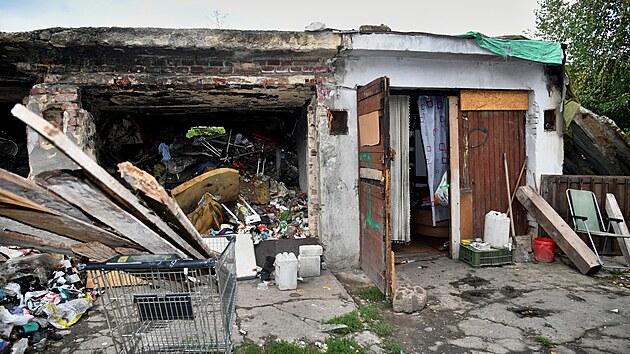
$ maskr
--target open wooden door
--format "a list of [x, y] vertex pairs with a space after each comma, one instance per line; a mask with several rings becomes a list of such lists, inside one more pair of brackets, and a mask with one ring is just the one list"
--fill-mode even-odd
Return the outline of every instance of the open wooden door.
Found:
[[357, 90], [357, 102], [359, 141], [358, 147], [359, 157], [359, 183], [358, 187], [360, 215], [360, 263], [362, 268], [370, 278], [383, 293], [387, 295], [391, 294], [393, 267], [389, 264], [393, 262], [391, 255], [391, 239], [390, 178], [389, 115], [388, 108], [389, 80], [386, 76], [375, 80]]

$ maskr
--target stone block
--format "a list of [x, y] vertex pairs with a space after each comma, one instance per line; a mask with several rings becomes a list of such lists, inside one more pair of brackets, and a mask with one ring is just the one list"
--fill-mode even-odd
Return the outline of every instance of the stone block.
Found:
[[427, 299], [427, 293], [425, 289], [419, 286], [414, 286], [403, 284], [396, 289], [393, 299], [393, 308], [394, 312], [399, 312], [412, 313], [421, 310], [426, 305]]
[[320, 276], [321, 272], [321, 261], [320, 256], [308, 256], [298, 255], [298, 262], [299, 265], [298, 270], [298, 275], [301, 277], [311, 277]]

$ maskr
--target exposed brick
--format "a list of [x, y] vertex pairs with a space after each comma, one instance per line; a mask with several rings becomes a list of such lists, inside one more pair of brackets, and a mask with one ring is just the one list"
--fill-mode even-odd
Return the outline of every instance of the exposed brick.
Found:
[[234, 74], [245, 75], [253, 75], [261, 73], [259, 68], [247, 68], [237, 67], [235, 68], [234, 69]]
[[205, 69], [204, 67], [204, 72], [207, 74], [216, 75], [220, 74], [220, 67], [206, 67]]
[[77, 103], [66, 102], [68, 103], [62, 103], [62, 109], [65, 110], [75, 110], [79, 108]]
[[290, 71], [293, 72], [302, 72], [302, 67], [298, 66], [292, 66], [291, 68], [290, 66]]
[[55, 65], [51, 67], [49, 72], [54, 74], [59, 73], [64, 73], [65, 71], [65, 66], [61, 65]]
[[179, 66], [175, 68], [175, 71], [178, 73], [189, 73], [190, 71], [190, 67], [186, 66]]
[[266, 73], [273, 73], [275, 70], [276, 69], [272, 66], [263, 66], [260, 68], [261, 72]]
[[213, 78], [214, 85], [217, 86], [226, 86], [227, 84], [227, 79], [221, 78]]
[[314, 73], [315, 71], [316, 70], [312, 67], [303, 67], [302, 70], [303, 73]]
[[191, 66], [190, 68], [190, 72], [193, 73], [202, 73], [204, 72], [204, 68], [201, 66]]
[[167, 74], [171, 74], [175, 72], [175, 68], [171, 67], [161, 67], [161, 72]]
[[164, 66], [168, 66], [168, 61], [163, 58], [155, 58], [153, 61], [153, 65], [155, 66], [159, 66], [163, 67]]
[[78, 95], [76, 94], [58, 94], [54, 96], [53, 100], [60, 103], [63, 102], [78, 102]]
[[58, 93], [61, 94], [77, 94], [78, 92], [78, 88], [73, 86], [56, 86], [52, 88], [52, 92]]
[[30, 90], [30, 95], [42, 95], [46, 94], [46, 90], [43, 88], [39, 87], [35, 87]]
[[315, 67], [314, 69], [316, 74], [317, 73], [325, 73], [329, 71], [329, 68], [328, 67], [324, 67], [320, 66], [321, 67]]
[[272, 66], [276, 66], [281, 65], [280, 60], [267, 60], [266, 63], [267, 65]]
[[77, 125], [77, 118], [72, 118], [68, 121], [68, 125], [75, 126]]
[[208, 66], [208, 59], [206, 58], [195, 58], [195, 65], [198, 66]]
[[146, 72], [146, 71], [145, 67], [141, 66], [135, 66], [131, 68], [131, 71], [135, 73], [141, 73]]
[[130, 79], [126, 77], [122, 77], [114, 80], [115, 85], [120, 86], [129, 86], [131, 83]]
[[289, 73], [291, 67], [279, 66], [275, 68], [275, 72], [278, 73], [282, 74], [283, 73]]
[[98, 66], [95, 68], [97, 72], [112, 72], [114, 71], [114, 67], [109, 65], [101, 65], [103, 66]]
[[267, 79], [261, 79], [256, 83], [257, 85], [268, 86], [273, 86], [288, 85], [290, 81], [286, 78], [269, 78]]
[[208, 62], [208, 66], [214, 66], [219, 67], [224, 66], [224, 62], [222, 61], [212, 60]]
[[181, 64], [181, 65], [186, 66], [194, 66], [195, 64], [195, 63], [194, 59], [182, 59]]
[[49, 59], [43, 59], [39, 61], [41, 62], [39, 63], [46, 65], [47, 65], [53, 64], [53, 61]]
[[65, 112], [64, 110], [64, 115], [67, 115], [71, 117], [77, 117], [78, 115], [78, 114], [77, 110], [66, 110]]
[[151, 73], [160, 73], [162, 68], [155, 66], [151, 66], [146, 68], [146, 72]]

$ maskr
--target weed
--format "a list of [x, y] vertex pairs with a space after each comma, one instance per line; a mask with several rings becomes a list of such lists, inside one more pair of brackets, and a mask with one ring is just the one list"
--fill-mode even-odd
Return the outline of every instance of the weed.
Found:
[[543, 336], [536, 336], [532, 339], [538, 343], [544, 346], [545, 347], [551, 347], [555, 345], [555, 343], [549, 339]]
[[371, 323], [370, 324], [370, 329], [380, 337], [384, 337], [390, 335], [393, 331], [394, 330], [393, 326], [386, 322], [379, 321], [375, 321]]
[[357, 343], [353, 340], [348, 338], [342, 338], [328, 337], [325, 341], [326, 346], [327, 344], [327, 349], [326, 353], [343, 354], [364, 354], [365, 350]]
[[379, 319], [380, 319], [380, 314], [375, 306], [371, 305], [360, 305], [359, 308], [359, 312], [364, 319], [368, 322], [375, 321]]
[[345, 334], [356, 331], [362, 328], [362, 324], [361, 320], [357, 311], [353, 311], [344, 315], [338, 316], [326, 321], [325, 324], [343, 324], [347, 326], [347, 328], [342, 328], [331, 331], [340, 334]]
[[402, 345], [397, 341], [392, 339], [388, 339], [383, 342], [383, 348], [386, 354], [399, 354], [404, 351], [404, 349]]
[[234, 348], [234, 353], [237, 354], [262, 354], [262, 351], [260, 347], [252, 341], [248, 340], [245, 340], [244, 342]]
[[279, 341], [273, 341], [268, 344], [265, 349], [265, 354], [312, 354], [321, 353], [317, 348], [308, 346], [302, 347], [295, 343], [290, 343], [286, 341], [281, 340]]
[[361, 298], [365, 300], [376, 302], [379, 301], [384, 301], [385, 299], [385, 295], [376, 287], [364, 287], [366, 288], [361, 288], [357, 290], [356, 295]]

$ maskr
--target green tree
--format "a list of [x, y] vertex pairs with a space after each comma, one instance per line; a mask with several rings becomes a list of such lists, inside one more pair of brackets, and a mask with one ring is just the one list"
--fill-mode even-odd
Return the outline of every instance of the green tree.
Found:
[[535, 11], [536, 19], [536, 36], [542, 39], [562, 42], [567, 44], [567, 69], [574, 88], [582, 105], [598, 114], [605, 115], [611, 118], [624, 130], [630, 131], [630, 0], [539, 0], [539, 9]]

